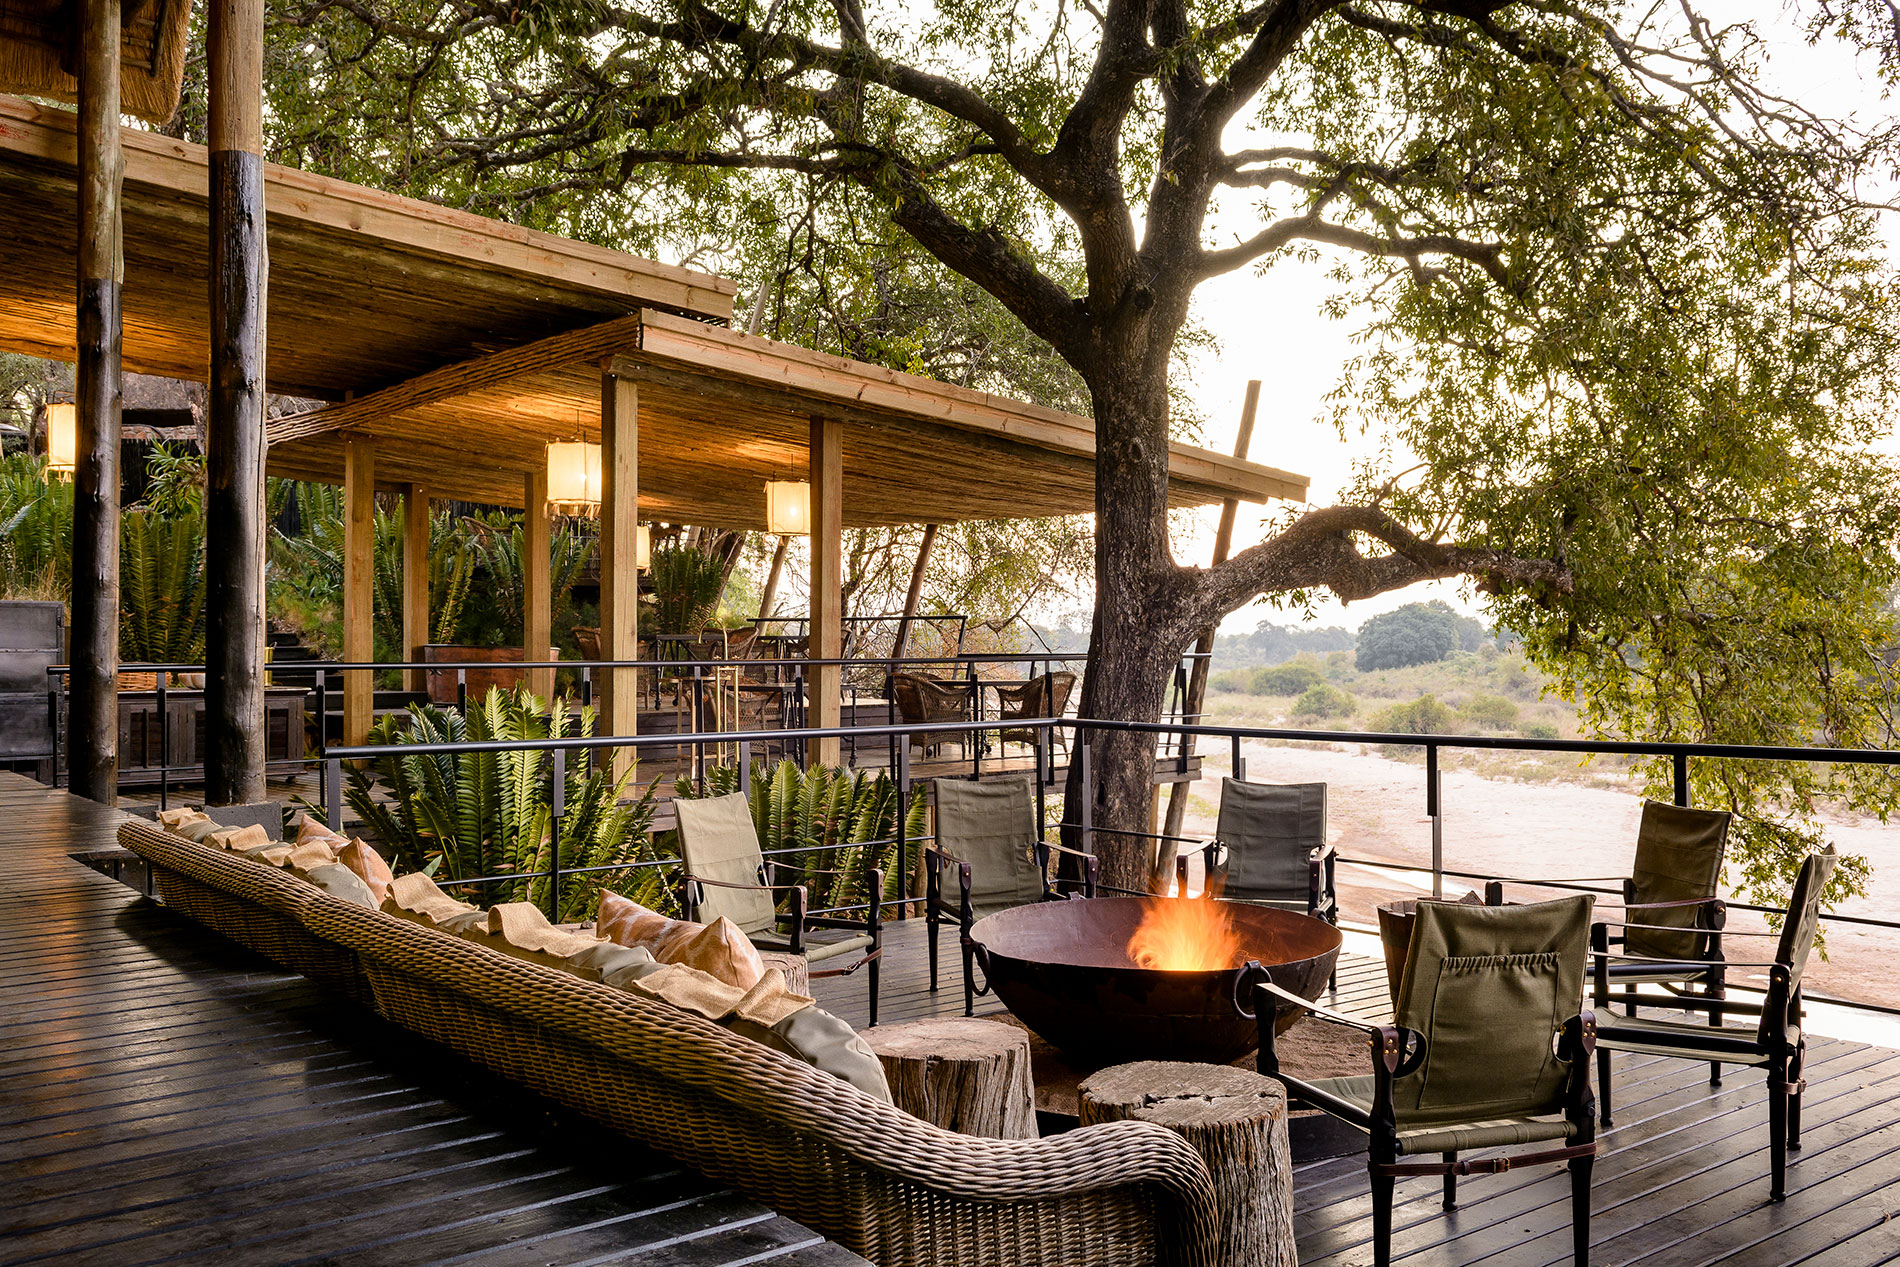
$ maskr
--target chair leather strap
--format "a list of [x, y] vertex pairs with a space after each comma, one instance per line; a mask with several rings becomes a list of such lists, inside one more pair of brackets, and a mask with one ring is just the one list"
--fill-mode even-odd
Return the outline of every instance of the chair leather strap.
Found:
[[1599, 1146], [1594, 1142], [1527, 1154], [1508, 1155], [1451, 1162], [1371, 1163], [1370, 1173], [1383, 1177], [1465, 1175], [1504, 1173], [1523, 1166], [1555, 1162], [1596, 1155]]

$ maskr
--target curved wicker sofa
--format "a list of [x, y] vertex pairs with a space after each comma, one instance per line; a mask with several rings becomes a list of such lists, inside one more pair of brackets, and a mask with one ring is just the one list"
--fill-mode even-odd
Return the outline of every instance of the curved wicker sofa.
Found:
[[990, 1140], [942, 1131], [811, 1067], [683, 1011], [330, 897], [289, 874], [133, 821], [121, 827], [120, 842], [146, 860], [164, 903], [291, 970], [338, 989], [387, 1019], [600, 1120], [765, 1203], [885, 1267], [914, 1264], [1213, 1265], [1218, 1261], [1216, 1196], [1204, 1163], [1179, 1137], [1159, 1126], [1132, 1122], [1103, 1124], [1033, 1141]]

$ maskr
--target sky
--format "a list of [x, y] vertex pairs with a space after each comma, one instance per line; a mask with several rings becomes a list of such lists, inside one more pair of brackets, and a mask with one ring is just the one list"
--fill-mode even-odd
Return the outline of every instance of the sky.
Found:
[[[1353, 351], [1352, 336], [1361, 321], [1326, 317], [1320, 307], [1332, 290], [1325, 278], [1326, 263], [1278, 263], [1264, 280], [1247, 269], [1205, 283], [1197, 294], [1195, 315], [1218, 340], [1219, 350], [1194, 357], [1192, 396], [1206, 422], [1202, 445], [1231, 454], [1248, 379], [1259, 378], [1263, 386], [1249, 458], [1311, 477], [1310, 505], [1330, 505], [1348, 480], [1353, 458], [1370, 452], [1368, 442], [1355, 436], [1344, 443], [1325, 416], [1325, 399]], [[1726, 19], [1754, 18], [1771, 48], [1768, 81], [1812, 109], [1839, 117], [1877, 118], [1892, 112], [1870, 62], [1837, 45], [1811, 49], [1802, 37], [1798, 17], [1777, 0], [1719, 0], [1713, 9]], [[1315, 607], [1313, 624], [1356, 627], [1367, 618], [1411, 602], [1440, 598], [1471, 615], [1484, 616], [1482, 602], [1459, 582], [1431, 582], [1345, 607], [1329, 595]], [[1256, 603], [1231, 614], [1221, 627], [1224, 633], [1249, 632], [1264, 619], [1288, 625], [1301, 621], [1301, 613]], [[1199, 511], [1195, 539], [1179, 555], [1181, 562], [1210, 560], [1218, 507]], [[1234, 549], [1258, 542], [1263, 536], [1260, 508], [1243, 506], [1236, 528]]]

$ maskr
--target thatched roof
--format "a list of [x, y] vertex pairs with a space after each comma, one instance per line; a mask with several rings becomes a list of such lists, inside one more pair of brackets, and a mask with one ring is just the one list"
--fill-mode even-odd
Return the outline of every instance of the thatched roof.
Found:
[[[77, 38], [77, 5], [71, 0], [0, 0], [0, 90], [76, 103], [78, 90], [73, 53]], [[125, 0], [122, 19], [122, 111], [160, 125], [170, 120], [179, 106], [191, 0]]]

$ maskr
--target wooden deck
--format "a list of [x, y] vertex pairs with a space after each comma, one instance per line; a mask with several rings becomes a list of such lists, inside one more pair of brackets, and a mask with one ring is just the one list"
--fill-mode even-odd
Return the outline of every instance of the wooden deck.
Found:
[[[1592, 1262], [1600, 1267], [1788, 1267], [1866, 1267], [1900, 1260], [1900, 1051], [1811, 1036], [1802, 1149], [1791, 1155], [1786, 1202], [1767, 1202], [1767, 1101], [1760, 1073], [1730, 1068], [1720, 1089], [1708, 1086], [1706, 1064], [1657, 1057], [1615, 1056], [1617, 1124], [1606, 1133], [1593, 1182]], [[1438, 1179], [1400, 1180], [1394, 1222], [1394, 1261], [1419, 1267], [1556, 1267], [1570, 1262], [1569, 1178], [1557, 1166], [1461, 1179], [1457, 1210], [1443, 1211]], [[1360, 1267], [1371, 1262], [1368, 1187], [1364, 1153], [1301, 1165], [1295, 1170], [1296, 1226], [1302, 1267]], [[888, 1022], [962, 1012], [961, 968], [954, 931], [944, 932], [940, 990], [929, 993], [921, 920], [887, 928], [879, 1020]], [[1381, 960], [1349, 955], [1339, 974], [1338, 1005], [1371, 1019], [1390, 1014]], [[862, 1026], [866, 1019], [866, 985], [854, 977], [813, 982], [821, 1003]], [[994, 998], [976, 1001], [979, 1015], [1001, 1010]]]
[[830, 1267], [863, 1262], [805, 1228], [658, 1155], [503, 1082], [203, 930], [67, 856], [112, 846], [117, 814], [12, 775], [0, 774], [0, 1256], [0, 1264], [319, 1263], [363, 1267], [455, 1262], [481, 1266], [613, 1263]]

